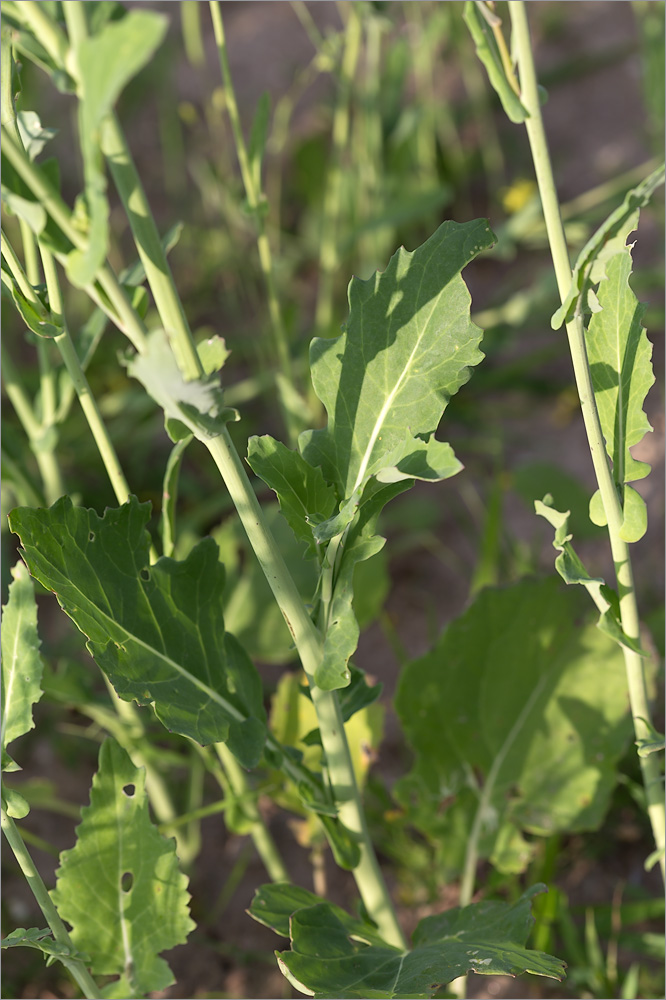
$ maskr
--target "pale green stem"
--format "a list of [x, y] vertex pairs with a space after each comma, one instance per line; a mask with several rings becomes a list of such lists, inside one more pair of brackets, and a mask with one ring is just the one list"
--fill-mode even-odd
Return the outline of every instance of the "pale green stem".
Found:
[[119, 460], [80, 362], [66, 324], [61, 293], [53, 257], [47, 248], [40, 243], [39, 248], [41, 253], [50, 306], [56, 324], [63, 330], [55, 339], [55, 343], [59, 350], [100, 454], [119, 504], [125, 504], [131, 492], [121, 467]]
[[180, 0], [181, 27], [187, 59], [192, 66], [196, 68], [202, 67], [205, 63], [205, 53], [202, 34], [199, 3], [192, 0]]
[[[583, 317], [577, 314], [566, 326], [575, 377], [592, 460], [608, 524], [609, 539], [616, 572], [622, 627], [629, 638], [639, 640], [639, 620], [629, 547], [620, 537], [623, 513], [606, 452], [592, 385], [586, 350]], [[560, 296], [563, 301], [571, 286], [572, 274], [540, 106], [526, 10], [523, 0], [511, 0], [509, 7], [515, 38], [521, 89], [521, 100], [529, 115], [525, 123], [527, 129]], [[639, 758], [656, 848], [661, 851], [661, 870], [664, 877], [665, 811], [660, 764], [657, 753]], [[631, 708], [637, 740], [647, 737], [650, 731], [651, 715], [642, 656], [623, 646]]]
[[271, 880], [277, 882], [291, 880], [283, 860], [262, 816], [255, 798], [251, 794], [246, 775], [236, 758], [224, 743], [217, 743], [215, 749], [235, 797], [244, 799], [243, 810], [252, 823], [249, 834]]
[[[17, 827], [12, 818], [8, 816], [3, 807], [1, 814], [2, 830], [10, 846], [32, 892], [57, 943], [69, 949], [75, 950], [70, 937], [29, 854]], [[86, 998], [93, 1000], [102, 996], [96, 983], [81, 960], [63, 957], [59, 959], [75, 980]]]
[[193, 337], [181, 302], [177, 293], [167, 257], [140, 179], [123, 134], [115, 114], [110, 114], [104, 122], [102, 148], [108, 161], [113, 179], [124, 206], [141, 261], [163, 325], [172, 347], [178, 364], [186, 379], [197, 379], [202, 372]]
[[32, 0], [23, 0], [16, 4], [16, 9], [23, 22], [27, 25], [30, 31], [45, 49], [55, 64], [65, 69], [68, 46], [67, 39], [63, 31], [57, 24], [45, 11], [43, 3]]
[[343, 155], [349, 139], [350, 119], [350, 98], [352, 83], [359, 54], [362, 34], [361, 19], [353, 4], [349, 4], [345, 32], [345, 41], [333, 121], [331, 164], [328, 175], [324, 200], [320, 246], [319, 269], [319, 282], [315, 312], [315, 328], [320, 335], [328, 336], [331, 332], [335, 275], [339, 265], [338, 240], [337, 233], [340, 214], [343, 175], [342, 168]]
[[366, 908], [388, 942], [403, 948], [407, 946], [398, 922], [371, 842], [353, 769], [337, 694], [320, 689], [314, 683], [314, 675], [322, 657], [322, 637], [312, 622], [286, 566], [281, 553], [267, 526], [260, 506], [226, 429], [220, 436], [205, 443], [221, 473], [256, 555], [292, 635], [310, 686], [312, 701], [316, 709], [332, 792], [339, 809], [339, 818], [359, 846], [361, 859], [353, 873]]
[[[287, 338], [276, 288], [273, 259], [262, 206], [262, 193], [260, 184], [253, 174], [242, 129], [228, 58], [222, 15], [217, 0], [210, 0], [210, 9], [224, 87], [226, 105], [231, 125], [240, 169], [249, 208], [253, 212], [257, 228], [257, 243], [261, 267], [265, 284], [276, 359], [283, 375], [289, 382], [293, 382], [293, 376]], [[296, 431], [287, 409], [283, 404], [283, 414], [289, 433], [294, 436]]]

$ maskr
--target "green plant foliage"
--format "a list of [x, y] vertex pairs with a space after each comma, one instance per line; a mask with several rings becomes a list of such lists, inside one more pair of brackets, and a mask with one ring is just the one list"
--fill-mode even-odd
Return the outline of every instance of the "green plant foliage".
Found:
[[296, 989], [318, 998], [433, 998], [448, 983], [467, 973], [516, 975], [526, 972], [561, 980], [564, 974], [564, 963], [544, 953], [526, 950], [525, 944], [533, 922], [530, 910], [532, 897], [543, 890], [544, 886], [534, 886], [515, 903], [484, 902], [426, 918], [419, 923], [412, 937], [413, 949], [406, 952], [387, 945], [373, 927], [307, 891], [279, 884], [259, 888], [248, 912], [253, 918], [291, 940], [291, 951], [276, 952], [281, 971]]
[[[627, 193], [623, 202], [594, 233], [578, 256], [573, 269], [572, 286], [559, 309], [552, 315], [551, 324], [553, 329], [559, 329], [563, 323], [570, 321], [592, 283], [598, 282], [603, 274], [603, 264], [605, 260], [624, 248], [627, 236], [637, 228], [640, 209], [648, 204], [655, 190], [664, 184], [665, 170], [663, 163], [643, 181]], [[596, 263], [600, 258], [600, 265]]]
[[189, 917], [187, 879], [179, 870], [174, 841], [161, 836], [150, 821], [144, 769], [135, 767], [126, 753], [114, 740], [107, 738], [100, 749], [98, 772], [93, 779], [89, 807], [83, 808], [75, 846], [61, 854], [56, 887], [51, 894], [60, 916], [71, 925], [71, 938], [77, 948], [92, 956], [92, 972], [102, 975], [119, 975], [127, 996], [140, 996], [152, 991], [165, 989], [174, 982], [170, 968], [158, 953], [185, 942], [188, 934], [195, 926]]
[[[491, 26], [480, 9], [484, 5], [467, 0], [464, 7], [463, 17], [475, 44], [477, 54], [486, 69], [490, 83], [499, 96], [505, 112], [510, 120], [515, 123], [522, 123], [528, 116], [518, 96], [513, 89], [507, 77], [498, 45]], [[493, 13], [488, 12], [492, 18]]]
[[133, 10], [119, 21], [107, 21], [98, 33], [80, 40], [73, 50], [73, 58], [76, 66], [79, 103], [79, 129], [84, 168], [88, 247], [85, 251], [72, 250], [67, 263], [68, 278], [77, 286], [84, 287], [92, 282], [107, 253], [109, 208], [106, 196], [106, 182], [100, 143], [104, 121], [127, 83], [149, 61], [166, 34], [168, 22], [164, 16], [151, 11]]
[[521, 831], [547, 836], [553, 832], [595, 829], [603, 819], [616, 780], [615, 767], [628, 742], [631, 725], [627, 712], [624, 667], [620, 650], [594, 627], [578, 628], [575, 622], [580, 609], [575, 595], [552, 580], [527, 580], [508, 588], [483, 590], [466, 613], [448, 627], [432, 651], [403, 669], [395, 702], [406, 736], [418, 755], [413, 771], [397, 785], [397, 794], [417, 828], [443, 844], [452, 870], [460, 865], [468, 837], [478, 835], [479, 852], [503, 871], [522, 871], [531, 855]]
[[553, 547], [560, 552], [555, 561], [555, 568], [566, 584], [580, 584], [585, 587], [601, 614], [596, 626], [614, 641], [645, 656], [640, 645], [623, 631], [620, 619], [617, 593], [605, 584], [603, 578], [590, 576], [571, 543], [572, 535], [569, 530], [569, 522], [570, 512], [558, 512], [552, 505], [552, 499], [548, 494], [543, 501], [535, 501], [535, 512], [546, 519], [555, 529]]
[[[183, 439], [190, 433], [200, 440], [207, 440], [217, 436], [225, 422], [239, 420], [237, 410], [225, 406], [217, 370], [211, 372], [196, 380], [186, 381], [179, 369], [164, 330], [155, 330], [147, 337], [147, 348], [144, 353], [126, 358], [128, 373], [141, 382], [148, 393], [163, 409], [167, 420], [167, 430], [174, 441]], [[206, 361], [216, 361], [221, 364], [227, 354], [219, 345], [212, 357], [207, 351], [204, 356]]]
[[40, 951], [47, 959], [47, 965], [55, 959], [70, 958], [77, 958], [82, 960], [89, 961], [88, 957], [77, 950], [55, 941], [49, 929], [28, 928], [17, 928], [1, 941], [1, 948], [6, 949], [16, 947], [29, 947]]
[[122, 699], [154, 704], [157, 715], [167, 728], [205, 744], [224, 740], [245, 766], [253, 767], [261, 757], [266, 731], [261, 682], [250, 660], [235, 640], [224, 632], [222, 612], [224, 573], [213, 539], [203, 539], [182, 563], [165, 557], [150, 567], [148, 534], [149, 504], [139, 504], [135, 497], [118, 509], [107, 509], [102, 519], [93, 511], [77, 507], [65, 496], [48, 509], [17, 508], [10, 515], [10, 527], [20, 536], [29, 570], [46, 588], [55, 592], [62, 607], [88, 639], [87, 647]]
[[1, 642], [2, 648], [2, 703], [1, 726], [2, 771], [18, 770], [18, 766], [7, 753], [7, 746], [34, 727], [32, 707], [42, 696], [41, 682], [43, 669], [43, 662], [39, 651], [41, 643], [37, 630], [37, 612], [32, 581], [24, 564], [20, 561], [12, 569], [13, 581], [10, 585], [8, 601], [3, 609]]
[[353, 278], [349, 287], [350, 313], [345, 332], [335, 340], [314, 339], [310, 353], [313, 385], [329, 416], [325, 429], [304, 432], [299, 443], [303, 456], [312, 466], [320, 466], [327, 480], [336, 485], [341, 500], [347, 501], [363, 488], [373, 474], [381, 480], [384, 471], [389, 482], [399, 478], [441, 479], [453, 474], [451, 455], [433, 436], [450, 397], [470, 378], [470, 368], [483, 359], [478, 347], [482, 333], [469, 319], [470, 297], [459, 273], [477, 254], [491, 246], [495, 238], [485, 219], [463, 224], [444, 222], [430, 239], [412, 253], [401, 249], [392, 257], [386, 270], [365, 281]]
[[321, 469], [311, 465], [297, 452], [291, 450], [268, 435], [250, 437], [248, 444], [247, 461], [253, 470], [278, 496], [281, 512], [288, 522], [297, 539], [307, 542], [309, 555], [316, 552], [311, 525], [331, 517], [336, 504], [335, 488], [325, 482]]
[[[591, 318], [586, 337], [591, 376], [607, 451], [613, 463], [614, 478], [619, 487], [648, 475], [650, 466], [633, 458], [629, 448], [639, 443], [651, 428], [643, 408], [645, 397], [655, 380], [651, 363], [652, 346], [641, 323], [644, 307], [639, 304], [629, 284], [632, 262], [630, 248], [625, 248], [607, 261], [605, 279], [600, 282], [597, 295], [600, 308]], [[636, 541], [645, 533], [647, 522], [644, 501], [634, 489], [625, 488], [623, 497], [624, 521], [621, 534], [625, 541]]]

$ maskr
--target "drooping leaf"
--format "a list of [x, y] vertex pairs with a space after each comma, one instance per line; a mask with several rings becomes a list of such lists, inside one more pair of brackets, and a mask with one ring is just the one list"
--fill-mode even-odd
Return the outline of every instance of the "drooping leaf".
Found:
[[89, 807], [83, 808], [75, 847], [61, 853], [56, 886], [51, 895], [61, 917], [71, 925], [70, 935], [75, 947], [92, 956], [92, 972], [99, 975], [124, 975], [131, 986], [133, 996], [167, 988], [174, 982], [170, 968], [158, 953], [184, 942], [195, 925], [189, 917], [187, 879], [179, 870], [174, 841], [161, 835], [150, 821], [145, 786], [145, 770], [134, 766], [125, 751], [110, 737], [100, 747], [99, 768], [93, 780]]
[[106, 21], [97, 34], [89, 35], [78, 42], [74, 51], [78, 75], [79, 117], [79, 134], [84, 168], [86, 208], [88, 216], [87, 235], [88, 245], [85, 251], [72, 250], [67, 263], [68, 278], [79, 288], [91, 284], [106, 255], [108, 243], [108, 221], [109, 211], [101, 145], [102, 124], [125, 86], [150, 59], [164, 37], [168, 26], [167, 18], [152, 11], [134, 10], [118, 21]]
[[629, 285], [632, 261], [630, 248], [626, 248], [608, 261], [606, 279], [600, 283], [598, 293], [601, 310], [592, 316], [586, 338], [588, 355], [597, 405], [609, 456], [612, 460], [616, 483], [622, 484], [643, 478], [649, 473], [649, 466], [634, 459], [629, 449], [641, 441], [645, 434], [652, 429], [643, 410], [644, 399], [655, 380], [651, 363], [652, 347], [641, 324], [645, 307], [639, 304]]
[[349, 500], [372, 476], [392, 467], [411, 466], [405, 474], [413, 479], [425, 463], [434, 470], [441, 462], [441, 444], [432, 438], [424, 448], [424, 442], [434, 433], [450, 398], [470, 376], [470, 368], [483, 358], [478, 348], [482, 333], [469, 319], [470, 298], [459, 272], [480, 252], [492, 245], [495, 238], [484, 219], [462, 225], [445, 221], [428, 241], [411, 253], [401, 248], [391, 259], [386, 270], [365, 281], [353, 278], [349, 287], [350, 314], [345, 332], [335, 340], [314, 339], [310, 354], [314, 388], [329, 414], [327, 428], [302, 433], [299, 442], [301, 453], [312, 466], [320, 466], [327, 480], [336, 485], [341, 500]]
[[72, 958], [82, 960], [87, 963], [90, 959], [75, 948], [70, 948], [63, 944], [56, 942], [53, 937], [50, 929], [26, 928], [17, 928], [1, 941], [1, 948], [28, 947], [41, 951], [47, 959], [59, 958]]
[[188, 434], [188, 436], [177, 442], [171, 450], [167, 463], [163, 480], [162, 499], [162, 517], [161, 522], [163, 555], [172, 556], [174, 550], [176, 535], [175, 521], [178, 486], [181, 464], [185, 451], [192, 439], [192, 435]]
[[43, 664], [39, 651], [41, 643], [37, 629], [37, 612], [32, 581], [24, 564], [20, 561], [12, 569], [13, 581], [10, 585], [8, 601], [3, 609], [1, 638], [2, 654], [2, 704], [1, 729], [2, 770], [16, 770], [18, 766], [7, 753], [7, 746], [34, 727], [31, 708], [42, 696], [41, 683]]
[[[552, 317], [551, 322], [552, 329], [559, 329], [562, 324], [571, 320], [579, 302], [585, 295], [590, 283], [597, 283], [602, 277], [604, 259], [623, 249], [628, 235], [637, 228], [640, 209], [648, 204], [654, 191], [664, 183], [665, 169], [663, 163], [643, 181], [627, 193], [622, 204], [618, 206], [590, 238], [578, 256], [573, 270], [572, 285], [562, 304]], [[595, 267], [595, 262], [601, 256], [601, 267]]]
[[494, 36], [491, 26], [479, 10], [479, 5], [471, 0], [467, 0], [464, 7], [463, 18], [469, 30], [476, 47], [476, 53], [486, 69], [490, 83], [499, 96], [504, 110], [510, 120], [515, 123], [521, 123], [528, 117], [528, 113], [521, 103], [520, 99], [511, 86], [506, 74], [497, 42]]
[[247, 461], [253, 470], [278, 496], [281, 512], [288, 522], [296, 538], [307, 543], [309, 553], [315, 553], [311, 518], [315, 515], [321, 520], [330, 517], [337, 501], [334, 488], [325, 482], [321, 469], [312, 466], [297, 452], [291, 450], [268, 435], [249, 438]]
[[527, 972], [560, 980], [564, 977], [565, 963], [541, 952], [526, 950], [525, 944], [532, 925], [531, 898], [545, 888], [537, 884], [513, 904], [490, 901], [428, 917], [420, 922], [412, 937], [413, 949], [407, 951], [388, 945], [371, 925], [349, 915], [342, 909], [304, 890], [285, 885], [270, 885], [259, 888], [248, 912], [253, 918], [284, 936], [289, 933], [292, 950], [276, 953], [280, 969], [295, 989], [314, 997], [377, 1000], [396, 998], [433, 998], [448, 983], [467, 973], [516, 975]]
[[346, 687], [352, 679], [348, 663], [356, 648], [360, 630], [353, 606], [353, 592], [354, 574], [357, 564], [366, 560], [377, 554], [385, 546], [385, 538], [375, 534], [377, 520], [384, 506], [392, 499], [410, 487], [412, 481], [405, 480], [386, 485], [376, 481], [368, 482], [359, 506], [358, 512], [349, 528], [338, 569], [326, 627], [322, 659], [315, 672], [315, 683], [324, 690], [332, 690]]
[[203, 442], [219, 435], [221, 428], [227, 421], [239, 419], [237, 411], [225, 406], [218, 375], [214, 373], [192, 381], [186, 381], [181, 374], [164, 330], [154, 330], [148, 335], [146, 352], [132, 356], [126, 361], [128, 373], [142, 383], [147, 392], [162, 408], [168, 420], [176, 421], [184, 426], [180, 440], [189, 432]]
[[504, 870], [523, 870], [531, 853], [522, 838], [522, 831], [540, 835], [597, 828], [603, 818], [616, 780], [616, 764], [627, 743], [631, 727], [627, 711], [624, 663], [620, 649], [596, 628], [576, 625], [580, 612], [578, 593], [552, 579], [539, 582], [527, 580], [507, 588], [483, 590], [470, 608], [447, 628], [431, 652], [403, 668], [395, 703], [406, 735], [418, 757], [411, 773], [398, 784], [397, 794], [416, 826], [437, 844], [444, 844], [452, 869], [461, 866], [470, 832], [476, 821], [479, 833], [479, 853]]
[[596, 626], [614, 641], [642, 655], [646, 655], [637, 641], [627, 636], [622, 627], [619, 614], [619, 604], [616, 593], [608, 586], [601, 577], [591, 578], [571, 543], [572, 535], [569, 529], [570, 511], [560, 512], [553, 507], [550, 496], [546, 496], [543, 501], [535, 501], [535, 512], [546, 519], [555, 529], [554, 548], [560, 553], [555, 560], [555, 568], [566, 584], [580, 584], [585, 587], [601, 614]]
[[182, 562], [164, 557], [149, 566], [148, 503], [141, 504], [133, 497], [119, 509], [107, 509], [102, 519], [92, 510], [77, 507], [65, 496], [48, 509], [17, 508], [10, 515], [10, 528], [20, 536], [29, 570], [47, 588], [55, 592], [62, 607], [88, 639], [87, 648], [123, 699], [154, 704], [157, 715], [167, 728], [205, 744], [224, 740], [247, 768], [255, 766], [262, 753], [266, 726], [261, 682], [251, 662], [224, 632], [222, 610], [224, 567], [219, 563], [217, 546], [211, 538], [204, 538]]

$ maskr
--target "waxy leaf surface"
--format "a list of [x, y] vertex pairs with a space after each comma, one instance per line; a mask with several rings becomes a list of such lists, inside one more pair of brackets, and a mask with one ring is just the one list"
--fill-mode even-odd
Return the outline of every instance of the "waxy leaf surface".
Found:
[[13, 581], [10, 585], [7, 605], [3, 608], [1, 638], [2, 664], [2, 704], [1, 727], [2, 770], [16, 770], [18, 766], [7, 753], [7, 745], [33, 728], [32, 707], [42, 696], [41, 683], [43, 664], [39, 651], [41, 643], [37, 630], [37, 613], [33, 583], [23, 563], [19, 562], [12, 570]]
[[256, 765], [263, 749], [266, 729], [261, 682], [250, 660], [233, 637], [224, 634], [222, 607], [225, 574], [213, 539], [203, 539], [182, 562], [164, 557], [149, 566], [148, 503], [139, 504], [135, 497], [118, 509], [107, 509], [102, 519], [92, 510], [74, 507], [66, 496], [47, 509], [18, 508], [10, 514], [10, 527], [20, 536], [29, 570], [47, 588], [55, 592], [61, 605], [88, 639], [87, 648], [122, 698], [145, 704], [154, 702], [156, 714], [167, 728], [205, 744], [224, 740], [247, 768]]
[[[464, 4], [463, 18], [474, 41], [477, 55], [485, 67], [491, 84], [497, 93], [507, 116], [513, 123], [521, 123], [529, 116], [511, 85], [507, 76], [497, 42], [491, 26], [479, 10], [479, 5], [470, 0]], [[489, 12], [490, 16], [495, 16], [494, 12]]]
[[447, 628], [431, 652], [403, 668], [395, 704], [408, 740], [418, 754], [414, 769], [398, 786], [397, 795], [416, 827], [445, 848], [452, 873], [462, 863], [469, 833], [476, 820], [480, 855], [489, 858], [502, 870], [522, 871], [531, 854], [521, 832], [541, 834], [594, 829], [602, 822], [616, 779], [616, 766], [630, 735], [623, 656], [618, 647], [593, 626], [579, 627], [580, 605], [578, 588], [566, 589], [556, 580], [524, 581], [508, 588], [483, 590], [469, 609]]
[[262, 886], [256, 894], [249, 912], [256, 920], [284, 936], [290, 935], [292, 950], [276, 953], [280, 968], [291, 984], [304, 993], [320, 998], [342, 997], [357, 1000], [434, 997], [447, 983], [467, 973], [516, 975], [528, 972], [560, 980], [564, 977], [564, 963], [544, 953], [526, 950], [525, 944], [534, 921], [531, 915], [531, 898], [545, 887], [536, 885], [513, 904], [489, 901], [422, 919], [413, 934], [411, 951], [403, 951], [385, 943], [375, 928], [305, 890], [283, 885]]
[[99, 769], [93, 780], [89, 807], [82, 808], [82, 822], [77, 828], [77, 841], [74, 847], [61, 853], [56, 886], [51, 895], [61, 917], [71, 925], [71, 938], [76, 948], [92, 957], [92, 972], [99, 975], [122, 975], [126, 980], [133, 996], [167, 988], [174, 982], [170, 968], [158, 953], [184, 942], [195, 925], [189, 917], [187, 879], [179, 870], [174, 841], [161, 835], [150, 821], [144, 769], [135, 767], [126, 753], [113, 739], [106, 739], [100, 750]]
[[[371, 476], [407, 463], [406, 477], [414, 478], [424, 466], [437, 469], [442, 457], [433, 436], [450, 397], [470, 378], [470, 368], [483, 359], [478, 347], [483, 332], [469, 320], [470, 296], [459, 273], [478, 253], [491, 246], [495, 239], [485, 219], [463, 224], [444, 222], [430, 239], [412, 253], [400, 248], [383, 271], [365, 281], [353, 278], [349, 287], [350, 314], [345, 332], [334, 340], [314, 339], [310, 354], [314, 388], [329, 414], [327, 428], [304, 432], [299, 442], [302, 455], [312, 466], [320, 466], [327, 480], [336, 485], [341, 500], [348, 500]], [[431, 464], [423, 453], [423, 442], [427, 437], [436, 460]]]

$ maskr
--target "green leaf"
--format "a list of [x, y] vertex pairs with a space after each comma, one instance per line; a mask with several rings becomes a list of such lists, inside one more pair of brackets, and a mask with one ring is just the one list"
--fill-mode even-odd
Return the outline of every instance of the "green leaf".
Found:
[[[572, 285], [562, 304], [551, 319], [551, 327], [556, 330], [571, 320], [578, 305], [588, 289], [590, 282], [599, 282], [603, 269], [604, 257], [622, 249], [629, 234], [635, 230], [638, 224], [639, 210], [648, 204], [655, 190], [664, 183], [665, 169], [663, 163], [643, 181], [627, 193], [622, 204], [618, 206], [590, 238], [578, 256], [573, 270]], [[598, 258], [601, 258], [601, 268], [594, 266]]]
[[49, 322], [52, 318], [50, 312], [40, 303], [35, 303], [24, 296], [17, 285], [3, 268], [2, 275], [3, 286], [8, 287], [15, 306], [21, 318], [29, 329], [38, 336], [48, 339], [56, 337], [62, 333], [62, 328], [56, 326]]
[[[627, 709], [624, 661], [620, 650], [593, 626], [577, 627], [580, 609], [577, 591], [562, 588], [555, 579], [542, 581], [526, 580], [508, 588], [483, 590], [465, 613], [448, 627], [431, 652], [403, 668], [395, 703], [406, 735], [418, 756], [412, 773], [398, 784], [397, 795], [417, 828], [452, 853], [454, 835], [460, 840], [453, 864], [461, 865], [471, 828], [477, 826], [479, 854], [499, 865], [505, 845], [526, 831], [538, 835], [594, 829], [601, 824], [616, 782], [616, 765], [625, 748], [631, 727]], [[529, 859], [529, 848], [521, 859], [523, 868]]]
[[185, 381], [179, 369], [164, 330], [154, 330], [148, 335], [145, 353], [133, 355], [126, 360], [128, 373], [142, 383], [147, 392], [163, 409], [167, 418], [183, 424], [198, 440], [205, 441], [218, 436], [226, 422], [239, 419], [237, 411], [224, 405], [223, 392], [216, 374], [207, 375], [197, 380]]
[[413, 950], [404, 951], [386, 944], [370, 924], [348, 915], [344, 910], [303, 890], [282, 885], [272, 885], [259, 888], [248, 912], [254, 919], [291, 938], [291, 951], [276, 953], [280, 969], [292, 985], [300, 991], [319, 998], [344, 997], [350, 1000], [377, 998], [431, 998], [436, 996], [444, 985], [467, 973], [516, 975], [528, 972], [559, 980], [563, 979], [565, 966], [562, 961], [541, 952], [526, 950], [525, 944], [534, 921], [531, 915], [531, 898], [545, 888], [538, 885], [529, 890], [514, 904], [487, 901], [426, 918], [419, 923], [412, 937]]
[[220, 371], [229, 356], [230, 352], [227, 348], [224, 338], [216, 335], [204, 339], [197, 344], [197, 352], [206, 376], [210, 376]]
[[56, 136], [58, 129], [43, 127], [38, 115], [33, 111], [19, 111], [17, 117], [17, 126], [25, 150], [30, 160], [34, 161], [42, 151], [46, 143]]
[[289, 524], [296, 538], [307, 543], [309, 554], [315, 554], [316, 548], [313, 538], [312, 517], [327, 518], [332, 514], [336, 504], [335, 489], [325, 482], [321, 469], [312, 466], [297, 452], [291, 450], [268, 435], [254, 436], [249, 439], [247, 461], [255, 473], [277, 494], [281, 512]]
[[145, 770], [134, 766], [125, 751], [112, 739], [107, 738], [100, 749], [99, 769], [93, 780], [89, 806], [83, 808], [75, 847], [61, 853], [56, 886], [51, 895], [61, 917], [71, 925], [70, 937], [76, 947], [92, 956], [92, 972], [99, 975], [126, 975], [134, 996], [165, 989], [174, 982], [170, 968], [158, 953], [184, 942], [195, 925], [189, 917], [187, 879], [179, 870], [174, 840], [163, 837], [151, 823], [145, 789]]
[[[470, 368], [483, 358], [478, 348], [482, 333], [469, 319], [470, 296], [459, 273], [478, 253], [492, 245], [495, 238], [484, 219], [462, 225], [445, 221], [430, 239], [412, 253], [401, 249], [392, 257], [386, 270], [365, 281], [353, 278], [349, 287], [350, 312], [346, 331], [335, 340], [314, 339], [309, 353], [315, 390], [328, 412], [328, 426], [323, 429], [304, 432], [299, 439], [300, 451], [311, 466], [320, 466], [326, 479], [336, 485], [341, 500], [349, 500], [373, 476], [396, 467], [412, 478], [427, 464], [423, 442], [434, 433], [449, 399], [470, 377]], [[436, 466], [442, 461], [441, 446], [431, 444]], [[451, 475], [451, 457], [447, 454], [446, 475]], [[437, 478], [436, 470], [428, 468], [428, 478]]]
[[315, 672], [315, 683], [324, 690], [332, 690], [346, 687], [350, 682], [351, 676], [348, 663], [357, 646], [360, 631], [353, 607], [353, 584], [356, 565], [380, 552], [387, 539], [375, 534], [376, 523], [382, 509], [393, 498], [409, 488], [411, 480], [385, 485], [375, 481], [368, 482], [356, 516], [348, 531], [336, 577], [335, 587], [330, 604], [322, 659]]
[[485, 67], [491, 84], [499, 97], [507, 117], [514, 123], [521, 123], [529, 116], [507, 78], [497, 42], [491, 27], [485, 17], [480, 13], [478, 4], [468, 0], [464, 7], [463, 17], [475, 44], [477, 55]]
[[656, 752], [662, 752], [665, 748], [665, 737], [655, 729], [649, 720], [640, 719], [649, 730], [648, 735], [639, 740], [635, 741], [638, 748], [637, 752], [639, 757], [646, 757]]
[[33, 948], [40, 951], [49, 959], [57, 958], [58, 959], [69, 958], [81, 960], [87, 964], [89, 960], [88, 956], [83, 954], [76, 949], [57, 942], [53, 939], [50, 929], [26, 928], [17, 928], [1, 941], [1, 948], [8, 948], [20, 946]]
[[24, 564], [20, 561], [12, 569], [13, 581], [10, 585], [8, 601], [3, 609], [1, 641], [2, 661], [2, 705], [1, 728], [2, 770], [16, 770], [17, 766], [7, 753], [7, 746], [34, 727], [32, 707], [42, 696], [41, 684], [43, 664], [39, 651], [41, 643], [37, 630], [37, 612], [32, 581]]
[[597, 406], [608, 453], [613, 462], [614, 479], [620, 485], [645, 477], [650, 471], [649, 465], [634, 460], [629, 449], [639, 443], [651, 428], [643, 409], [644, 399], [655, 380], [651, 363], [652, 346], [641, 323], [645, 307], [639, 304], [629, 285], [632, 261], [630, 248], [626, 248], [608, 261], [605, 280], [600, 281], [598, 299], [601, 310], [592, 315], [586, 337], [588, 357]]
[[78, 75], [79, 117], [79, 136], [84, 166], [85, 194], [89, 222], [87, 230], [88, 245], [85, 251], [74, 250], [68, 255], [67, 274], [72, 283], [79, 288], [91, 284], [106, 255], [108, 244], [108, 224], [109, 208], [106, 196], [106, 185], [101, 148], [103, 121], [110, 112], [125, 86], [148, 62], [164, 37], [168, 26], [165, 16], [150, 11], [132, 10], [121, 21], [107, 21], [98, 33], [81, 39], [73, 53]]
[[182, 562], [165, 557], [149, 565], [149, 537], [146, 527], [150, 514], [150, 503], [139, 504], [135, 497], [118, 509], [107, 509], [102, 519], [94, 511], [76, 507], [65, 496], [48, 509], [17, 508], [10, 515], [10, 528], [20, 536], [29, 570], [46, 588], [55, 592], [62, 607], [88, 639], [87, 648], [122, 698], [144, 704], [153, 702], [157, 716], [167, 728], [205, 744], [224, 740], [246, 768], [255, 766], [262, 754], [265, 723], [261, 681], [253, 666], [234, 641], [223, 633], [222, 600], [225, 576], [214, 540], [205, 537]]
[[173, 556], [176, 537], [175, 519], [176, 515], [176, 505], [181, 464], [186, 449], [192, 440], [192, 435], [188, 433], [187, 437], [177, 442], [171, 450], [165, 471], [163, 482], [162, 497], [162, 516], [161, 525], [163, 555]]
[[617, 595], [600, 577], [591, 578], [571, 544], [572, 535], [569, 531], [569, 511], [563, 512], [557, 511], [552, 504], [552, 499], [548, 494], [543, 501], [535, 501], [535, 513], [543, 517], [556, 529], [553, 547], [561, 553], [555, 560], [555, 568], [566, 584], [580, 584], [585, 587], [600, 612], [597, 627], [614, 641], [644, 656], [647, 655], [638, 642], [625, 634], [621, 623]]

